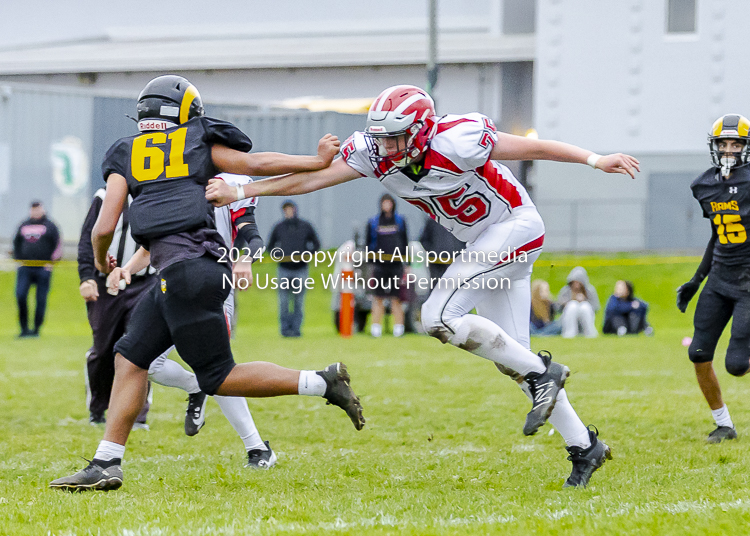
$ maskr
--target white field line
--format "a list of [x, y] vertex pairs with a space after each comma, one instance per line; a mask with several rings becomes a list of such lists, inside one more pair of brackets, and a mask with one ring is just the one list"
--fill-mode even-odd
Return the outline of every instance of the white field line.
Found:
[[[219, 527], [210, 525], [188, 529], [184, 527], [178, 532], [182, 536], [238, 536], [252, 534], [270, 534], [280, 532], [316, 533], [375, 528], [420, 529], [462, 527], [485, 525], [505, 525], [521, 520], [512, 515], [489, 514], [464, 517], [452, 517], [434, 518], [427, 524], [417, 520], [401, 520], [386, 513], [374, 517], [351, 522], [338, 518], [334, 521], [314, 524], [289, 523], [279, 522], [273, 518], [263, 521], [258, 520], [243, 522], [238, 526], [227, 526]], [[579, 508], [571, 507], [558, 510], [538, 509], [534, 512], [525, 514], [522, 519], [533, 519], [544, 518], [555, 521], [568, 517], [604, 517], [639, 516], [652, 514], [665, 513], [674, 515], [688, 513], [706, 513], [717, 510], [725, 511], [750, 509], [750, 499], [740, 499], [730, 502], [712, 503], [708, 501], [683, 501], [665, 504], [652, 502], [641, 505], [624, 504], [614, 509], [597, 509], [597, 501], [593, 501]], [[133, 529], [122, 529], [117, 535], [122, 536], [165, 536], [176, 533], [169, 529], [147, 525]], [[48, 536], [77, 536], [91, 533], [67, 532], [47, 532]]]

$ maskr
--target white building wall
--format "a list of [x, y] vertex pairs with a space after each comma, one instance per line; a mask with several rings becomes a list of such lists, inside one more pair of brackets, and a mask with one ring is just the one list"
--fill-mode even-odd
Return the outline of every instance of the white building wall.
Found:
[[749, 113], [746, 87], [750, 82], [750, 71], [746, 67], [745, 27], [750, 14], [750, 2], [730, 2], [723, 0], [698, 0], [697, 33], [689, 35], [666, 34], [666, 0], [539, 0], [536, 69], [535, 121], [541, 136], [565, 139], [601, 152], [619, 150], [642, 153], [648, 152], [701, 151], [705, 148], [705, 134], [715, 118], [729, 112]]
[[666, 0], [540, 0], [537, 9], [537, 48], [535, 66], [534, 122], [541, 137], [562, 140], [602, 153], [625, 152], [640, 158], [642, 171], [635, 182], [624, 176], [606, 175], [584, 167], [552, 163], [536, 163], [532, 172], [535, 200], [548, 226], [546, 249], [611, 250], [642, 249], [647, 246], [648, 232], [659, 232], [646, 228], [649, 213], [660, 201], [649, 197], [649, 178], [653, 173], [680, 172], [696, 176], [709, 166], [705, 136], [714, 120], [725, 113], [750, 114], [746, 88], [750, 86], [750, 72], [746, 66], [745, 27], [750, 15], [750, 2], [732, 2], [724, 0], [697, 0], [697, 31], [691, 35], [666, 34]]

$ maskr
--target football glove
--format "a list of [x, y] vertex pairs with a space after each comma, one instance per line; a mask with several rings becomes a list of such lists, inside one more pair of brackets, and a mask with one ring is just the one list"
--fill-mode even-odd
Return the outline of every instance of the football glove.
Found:
[[681, 286], [677, 289], [677, 306], [681, 312], [685, 312], [690, 301], [699, 289], [701, 282], [692, 279]]

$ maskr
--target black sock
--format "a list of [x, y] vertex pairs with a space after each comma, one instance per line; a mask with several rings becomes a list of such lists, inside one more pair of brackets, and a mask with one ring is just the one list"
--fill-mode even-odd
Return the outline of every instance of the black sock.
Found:
[[109, 460], [103, 460], [94, 458], [91, 462], [105, 469], [117, 465], [121, 465], [121, 458], [116, 458]]

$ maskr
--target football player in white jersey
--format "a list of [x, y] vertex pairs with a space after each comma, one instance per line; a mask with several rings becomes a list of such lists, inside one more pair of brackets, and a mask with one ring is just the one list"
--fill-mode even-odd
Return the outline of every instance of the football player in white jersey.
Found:
[[[536, 355], [529, 350], [530, 277], [534, 260], [540, 255], [544, 238], [544, 224], [529, 196], [508, 168], [494, 160], [549, 160], [586, 164], [609, 173], [633, 174], [640, 169], [636, 158], [621, 154], [602, 156], [563, 142], [531, 139], [498, 132], [490, 119], [479, 113], [437, 117], [431, 97], [418, 87], [403, 85], [385, 89], [373, 103], [368, 113], [365, 132], [356, 132], [342, 145], [341, 157], [325, 170], [281, 176], [248, 184], [239, 190], [219, 181], [211, 181], [205, 197], [218, 206], [249, 196], [302, 194], [363, 177], [375, 178], [390, 191], [419, 208], [468, 245], [463, 256], [451, 265], [422, 308], [422, 321], [427, 334], [494, 362], [498, 369], [517, 381], [533, 403], [523, 430], [525, 435], [533, 435], [548, 418], [564, 439], [574, 467], [564, 486], [585, 487], [594, 471], [611, 457], [610, 448], [583, 424], [569, 402], [564, 387], [570, 369], [552, 361], [547, 351]], [[476, 307], [477, 315], [469, 314]]]
[[[254, 212], [258, 198], [247, 198], [214, 210], [216, 227], [226, 244], [231, 245], [242, 254], [241, 259], [246, 261], [236, 263], [233, 272], [237, 278], [247, 279], [247, 284], [239, 283], [241, 290], [252, 285], [252, 270], [250, 266], [256, 252], [264, 247], [255, 222]], [[185, 422], [185, 433], [189, 436], [196, 435], [205, 423], [205, 407], [208, 396], [200, 390], [196, 376], [167, 356], [174, 350], [174, 345], [151, 363], [148, 371], [149, 379], [161, 385], [179, 388], [189, 393], [189, 402]], [[225, 416], [242, 440], [247, 452], [246, 467], [268, 469], [275, 465], [277, 458], [267, 442], [262, 441], [250, 412], [245, 398], [215, 395], [215, 399]], [[130, 275], [149, 265], [149, 254], [142, 247], [126, 265], [111, 272], [107, 281], [110, 292], [116, 293], [121, 280], [130, 283]], [[221, 173], [217, 177], [233, 187], [249, 183], [252, 179], [244, 175]], [[223, 304], [228, 328], [231, 334], [234, 316], [234, 288]], [[227, 259], [232, 256], [227, 251]]]

